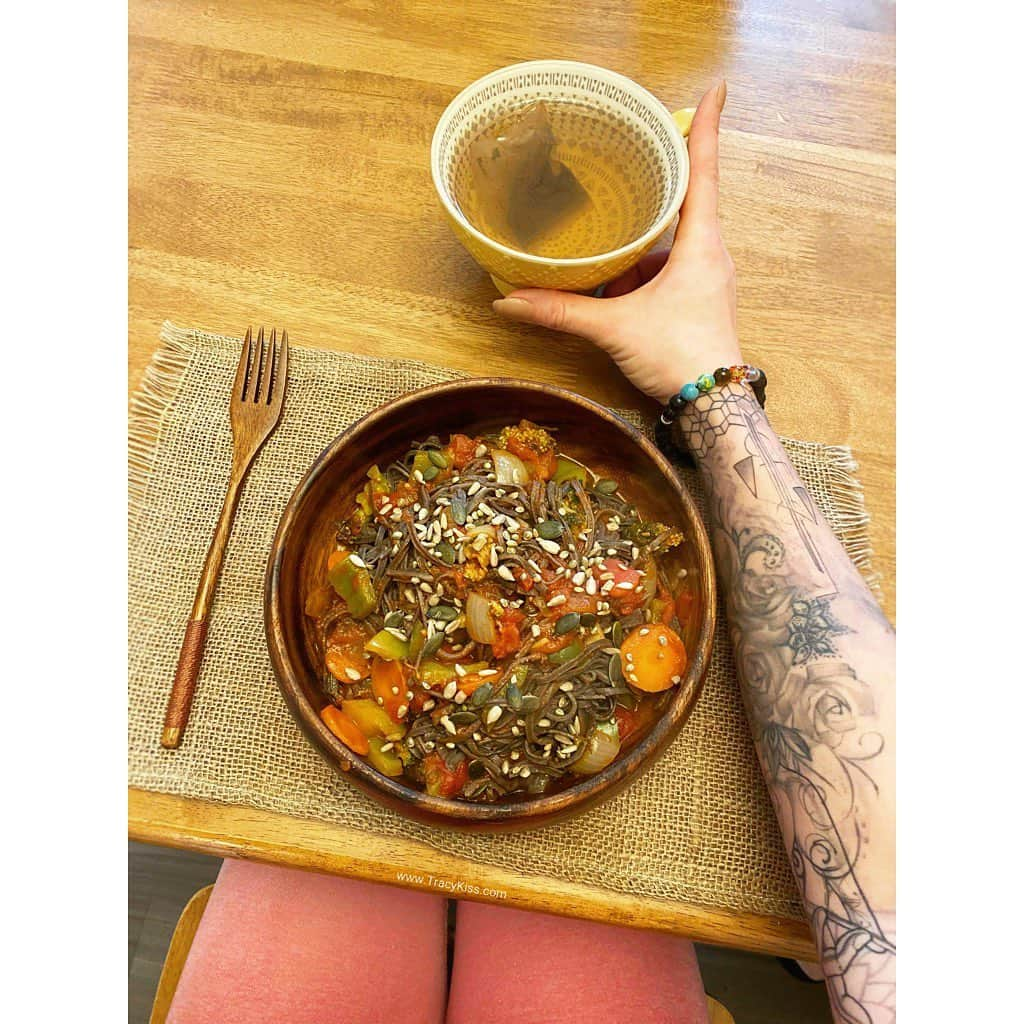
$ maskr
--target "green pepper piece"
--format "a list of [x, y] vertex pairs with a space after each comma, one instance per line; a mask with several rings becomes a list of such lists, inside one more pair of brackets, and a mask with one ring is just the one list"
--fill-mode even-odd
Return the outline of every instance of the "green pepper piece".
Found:
[[352, 555], [347, 558], [339, 561], [328, 571], [328, 580], [340, 597], [346, 601], [350, 614], [357, 620], [365, 618], [374, 611], [377, 605], [378, 597], [367, 569], [352, 562]]
[[548, 655], [548, 660], [553, 663], [561, 665], [572, 661], [582, 653], [582, 644], [578, 641], [574, 641], [573, 643], [560, 650]]
[[368, 758], [373, 767], [383, 774], [389, 777], [396, 777], [401, 775], [403, 771], [403, 764], [400, 758], [395, 752], [393, 747], [386, 751], [381, 749], [385, 741], [377, 737], [370, 737], [367, 741], [369, 747]]
[[383, 629], [378, 632], [364, 645], [364, 649], [367, 653], [377, 655], [385, 660], [394, 661], [406, 660], [410, 654], [410, 641], [406, 639], [401, 639], [387, 629]]
[[364, 734], [368, 736], [382, 736], [387, 739], [394, 740], [401, 739], [405, 733], [405, 726], [394, 721], [386, 711], [373, 700], [369, 698], [342, 700], [342, 710], [354, 720]]
[[564, 456], [559, 455], [557, 458], [555, 471], [551, 479], [557, 483], [563, 482], [568, 480], [575, 479], [585, 483], [587, 480], [587, 471], [582, 465]]
[[[421, 680], [428, 683], [433, 688], [444, 685], [459, 676], [454, 666], [433, 661], [427, 661], [420, 664], [419, 675]], [[489, 663], [485, 662], [463, 664], [466, 674], [476, 673], [489, 667]]]

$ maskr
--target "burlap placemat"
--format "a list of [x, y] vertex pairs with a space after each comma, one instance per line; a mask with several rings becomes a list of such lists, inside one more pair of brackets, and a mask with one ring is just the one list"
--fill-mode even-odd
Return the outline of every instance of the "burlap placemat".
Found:
[[[238, 511], [211, 620], [204, 664], [185, 742], [177, 752], [164, 751], [159, 744], [164, 707], [197, 579], [227, 482], [232, 444], [226, 403], [239, 352], [239, 341], [164, 325], [162, 346], [147, 370], [131, 408], [129, 455], [129, 785], [164, 793], [240, 804], [338, 823], [379, 834], [413, 837], [438, 849], [520, 872], [539, 874], [641, 896], [675, 899], [756, 913], [798, 917], [801, 909], [745, 725], [724, 628], [720, 632], [704, 692], [686, 727], [653, 768], [623, 794], [572, 822], [526, 833], [495, 835], [455, 834], [414, 824], [380, 807], [337, 776], [306, 741], [285, 706], [272, 674], [263, 631], [262, 604], [264, 566], [279, 516], [300, 477], [323, 448], [349, 424], [381, 403], [410, 390], [462, 375], [414, 361], [383, 360], [294, 346], [285, 413], [280, 427], [255, 462]], [[786, 449], [809, 489], [863, 571], [869, 571], [867, 520], [849, 449], [785, 440]], [[688, 481], [699, 503], [701, 490], [693, 473]]]

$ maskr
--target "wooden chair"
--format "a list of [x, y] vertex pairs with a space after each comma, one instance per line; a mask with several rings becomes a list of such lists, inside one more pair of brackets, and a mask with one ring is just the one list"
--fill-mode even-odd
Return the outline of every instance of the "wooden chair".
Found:
[[[197, 930], [213, 888], [212, 884], [200, 890], [189, 900], [176, 925], [163, 966], [150, 1019], [150, 1024], [165, 1024], [178, 982]], [[734, 1019], [725, 1007], [712, 998], [708, 997], [708, 1024], [735, 1024]]]

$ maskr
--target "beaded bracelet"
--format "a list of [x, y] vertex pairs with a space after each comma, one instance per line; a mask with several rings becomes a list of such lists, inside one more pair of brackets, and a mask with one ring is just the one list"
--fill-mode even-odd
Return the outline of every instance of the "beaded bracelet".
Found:
[[666, 455], [673, 455], [689, 465], [693, 463], [692, 457], [688, 452], [679, 450], [672, 440], [670, 431], [671, 425], [679, 416], [688, 404], [714, 387], [730, 383], [744, 383], [749, 385], [761, 407], [765, 407], [765, 392], [767, 377], [763, 370], [747, 364], [717, 368], [712, 375], [706, 373], [699, 376], [696, 381], [684, 384], [677, 394], [673, 395], [664, 408], [655, 426], [655, 435], [658, 446]]

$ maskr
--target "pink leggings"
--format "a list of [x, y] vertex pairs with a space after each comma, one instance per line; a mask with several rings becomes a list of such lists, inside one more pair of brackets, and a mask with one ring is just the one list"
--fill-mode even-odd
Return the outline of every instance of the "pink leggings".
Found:
[[440, 896], [230, 859], [224, 862], [179, 982], [167, 1024], [545, 1024], [632, 1021], [654, 1024], [706, 1024], [706, 1004], [692, 942], [671, 936], [468, 902], [458, 903], [454, 961], [448, 985], [446, 958], [446, 900]]

